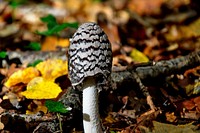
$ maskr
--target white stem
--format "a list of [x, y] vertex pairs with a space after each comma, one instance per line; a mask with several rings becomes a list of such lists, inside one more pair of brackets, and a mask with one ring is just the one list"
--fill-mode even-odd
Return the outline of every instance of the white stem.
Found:
[[84, 132], [87, 133], [103, 133], [99, 115], [98, 100], [98, 93], [97, 86], [95, 80], [91, 78], [88, 78], [84, 81], [83, 86], [83, 118]]

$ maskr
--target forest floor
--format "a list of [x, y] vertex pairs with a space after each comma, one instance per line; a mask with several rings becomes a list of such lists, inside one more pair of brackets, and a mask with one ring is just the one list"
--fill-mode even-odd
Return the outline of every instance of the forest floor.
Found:
[[9, 0], [5, 1], [0, 1], [0, 109], [0, 129], [2, 133], [42, 133], [61, 132], [65, 133], [72, 132], [83, 132], [81, 96], [81, 92], [72, 89], [70, 81], [68, 77], [68, 50], [70, 43], [70, 39], [81, 24], [87, 22], [96, 22], [104, 31], [107, 35], [111, 43], [113, 55], [112, 70], [111, 78], [112, 82], [108, 90], [101, 91], [99, 97], [100, 114], [103, 125], [108, 132], [113, 133], [194, 133], [200, 132], [200, 28], [200, 2], [196, 0], [119, 0], [66, 0], [68, 1], [58, 0], [54, 1], [48, 0], [39, 1], [29, 0]]

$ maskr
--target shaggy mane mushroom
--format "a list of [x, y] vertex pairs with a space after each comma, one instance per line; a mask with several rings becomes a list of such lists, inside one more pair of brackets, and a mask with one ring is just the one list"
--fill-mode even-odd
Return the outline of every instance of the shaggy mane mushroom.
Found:
[[106, 34], [104, 32], [96, 23], [83, 23], [78, 29], [73, 36], [70, 41], [70, 45], [68, 53], [69, 57], [68, 58], [68, 63], [69, 77], [73, 88], [77, 88], [83, 91], [83, 124], [85, 133], [102, 133], [103, 131], [99, 115], [98, 100], [98, 92], [102, 90], [102, 85], [106, 85], [109, 79], [111, 73], [112, 61], [112, 54], [111, 45]]

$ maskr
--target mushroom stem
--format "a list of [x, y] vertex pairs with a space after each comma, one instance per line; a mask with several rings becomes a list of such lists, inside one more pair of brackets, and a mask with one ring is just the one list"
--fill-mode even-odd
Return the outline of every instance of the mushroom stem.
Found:
[[84, 132], [87, 133], [103, 133], [99, 115], [98, 100], [98, 93], [97, 84], [94, 78], [89, 77], [85, 79], [83, 83], [83, 116], [83, 120]]

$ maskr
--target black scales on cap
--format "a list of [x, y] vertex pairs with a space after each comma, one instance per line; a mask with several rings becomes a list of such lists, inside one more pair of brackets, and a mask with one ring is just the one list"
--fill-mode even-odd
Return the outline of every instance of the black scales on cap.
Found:
[[110, 76], [112, 64], [112, 54], [111, 45], [109, 41], [107, 36], [101, 28], [100, 26], [95, 23], [85, 23], [80, 26], [71, 39], [68, 53], [69, 55], [68, 59], [68, 63], [69, 77], [73, 86], [79, 85], [79, 84], [83, 82], [84, 78], [88, 77], [89, 76], [94, 76], [100, 74], [104, 75], [104, 79], [105, 77], [106, 79]]

